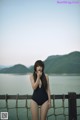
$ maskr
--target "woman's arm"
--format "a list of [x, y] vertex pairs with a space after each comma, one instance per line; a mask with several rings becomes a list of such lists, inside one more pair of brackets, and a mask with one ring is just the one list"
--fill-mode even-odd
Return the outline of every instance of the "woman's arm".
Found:
[[48, 75], [46, 75], [47, 82], [48, 86], [47, 90], [49, 103], [49, 108], [51, 105], [51, 95], [50, 88]]
[[30, 77], [31, 84], [33, 89], [35, 90], [38, 86], [40, 82], [40, 78], [38, 76], [35, 83], [35, 80], [34, 82], [33, 74], [31, 74]]

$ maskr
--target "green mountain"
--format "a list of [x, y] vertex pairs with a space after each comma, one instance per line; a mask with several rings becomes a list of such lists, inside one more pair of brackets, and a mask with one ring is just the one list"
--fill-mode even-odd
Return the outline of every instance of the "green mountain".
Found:
[[57, 55], [53, 56], [55, 55], [51, 56], [50, 56], [44, 61], [45, 65], [45, 72], [50, 73], [80, 73], [80, 52], [75, 51], [75, 52], [70, 53], [66, 55]]
[[7, 68], [7, 66], [1, 65], [0, 66], [0, 70], [4, 68]]
[[[45, 72], [47, 73], [62, 74], [62, 73], [66, 74], [64, 73], [69, 74], [80, 74], [80, 52], [76, 51], [74, 52], [72, 52], [68, 54], [64, 55], [54, 55], [50, 56], [44, 61], [45, 67]], [[0, 73], [8, 73], [21, 74], [25, 74], [31, 72], [33, 72], [33, 65], [28, 68], [25, 66], [21, 64], [18, 64], [13, 66], [8, 68], [4, 68], [0, 70]]]
[[31, 73], [34, 71], [33, 65], [32, 65], [28, 68]]
[[1, 71], [0, 69], [0, 73], [8, 73], [21, 74], [25, 74], [29, 72], [29, 69], [23, 65], [19, 64], [15, 65], [11, 67], [2, 69]]

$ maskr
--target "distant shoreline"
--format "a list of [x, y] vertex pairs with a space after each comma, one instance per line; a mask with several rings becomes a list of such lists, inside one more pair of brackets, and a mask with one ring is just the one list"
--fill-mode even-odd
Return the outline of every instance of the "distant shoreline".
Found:
[[[46, 73], [50, 76], [80, 76], [80, 73]], [[1, 76], [1, 74], [6, 75], [30, 75], [31, 73], [32, 72], [24, 74], [18, 73], [0, 73]]]

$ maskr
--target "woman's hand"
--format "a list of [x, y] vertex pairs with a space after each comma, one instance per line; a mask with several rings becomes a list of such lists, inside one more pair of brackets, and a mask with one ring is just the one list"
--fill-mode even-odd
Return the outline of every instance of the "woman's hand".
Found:
[[49, 109], [51, 106], [51, 101], [48, 101]]
[[42, 75], [42, 72], [41, 71], [37, 71], [37, 77], [39, 80]]

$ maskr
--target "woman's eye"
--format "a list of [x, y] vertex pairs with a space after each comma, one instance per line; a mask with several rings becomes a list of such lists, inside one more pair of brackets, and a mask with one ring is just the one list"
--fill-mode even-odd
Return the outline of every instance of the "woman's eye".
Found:
[[43, 70], [38, 70], [41, 71]]

